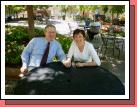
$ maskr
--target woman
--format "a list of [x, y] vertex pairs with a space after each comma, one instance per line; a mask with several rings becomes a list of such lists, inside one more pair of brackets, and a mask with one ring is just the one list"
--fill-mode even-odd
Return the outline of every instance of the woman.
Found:
[[73, 41], [71, 45], [67, 56], [67, 60], [64, 61], [64, 65], [67, 67], [70, 67], [71, 65], [71, 61], [73, 56], [74, 58], [74, 62], [75, 62], [77, 63], [72, 63], [72, 65], [77, 67], [92, 66], [100, 66], [101, 64], [100, 60], [95, 49], [94, 49], [93, 45], [85, 40], [85, 34], [84, 30], [76, 29], [73, 33]]

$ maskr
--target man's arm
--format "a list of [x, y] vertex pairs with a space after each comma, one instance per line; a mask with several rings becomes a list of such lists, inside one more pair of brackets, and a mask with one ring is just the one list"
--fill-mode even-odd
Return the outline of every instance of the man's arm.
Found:
[[27, 71], [26, 70], [29, 63], [29, 59], [33, 48], [35, 39], [33, 38], [24, 49], [21, 55], [22, 63], [21, 72]]
[[58, 43], [57, 52], [57, 57], [58, 57], [60, 61], [66, 60], [66, 56], [62, 48], [60, 43]]

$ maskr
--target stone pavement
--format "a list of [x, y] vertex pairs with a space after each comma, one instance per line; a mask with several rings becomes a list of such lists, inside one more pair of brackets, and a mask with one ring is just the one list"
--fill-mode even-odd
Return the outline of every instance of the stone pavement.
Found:
[[[96, 48], [99, 56], [100, 56], [101, 62], [101, 66], [107, 69], [117, 76], [121, 81], [124, 85], [125, 83], [125, 39], [118, 38], [116, 41], [115, 45], [116, 47], [114, 47], [114, 56], [113, 53], [113, 46], [114, 46], [113, 42], [109, 41], [111, 42], [108, 41], [107, 49], [104, 44], [103, 46], [103, 42], [101, 36], [102, 35], [96, 35], [93, 40], [92, 42], [95, 48], [95, 50]], [[116, 48], [117, 46], [119, 48]], [[91, 42], [90, 39], [89, 41]], [[106, 49], [106, 54], [105, 52]], [[120, 51], [120, 55], [119, 53]]]
[[[120, 56], [118, 59], [117, 57], [112, 55], [112, 50], [111, 49], [107, 49], [109, 50], [107, 51], [105, 56], [102, 55], [103, 52], [100, 53], [101, 62], [102, 62], [101, 66], [107, 69], [117, 76], [121, 81], [124, 85], [125, 83], [125, 52], [122, 50], [120, 50]], [[115, 51], [115, 55], [117, 53], [116, 49]]]

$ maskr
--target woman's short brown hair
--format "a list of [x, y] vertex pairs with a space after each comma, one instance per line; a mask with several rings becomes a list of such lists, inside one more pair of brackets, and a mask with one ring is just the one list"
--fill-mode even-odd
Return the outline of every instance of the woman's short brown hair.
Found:
[[84, 30], [80, 29], [76, 29], [75, 31], [74, 29], [73, 36], [74, 39], [75, 35], [79, 34], [79, 33], [83, 35], [84, 38], [86, 38], [86, 35]]

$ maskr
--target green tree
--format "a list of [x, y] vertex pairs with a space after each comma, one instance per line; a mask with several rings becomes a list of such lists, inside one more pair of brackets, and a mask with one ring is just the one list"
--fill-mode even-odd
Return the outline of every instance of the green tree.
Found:
[[104, 14], [108, 12], [109, 8], [109, 6], [107, 5], [102, 5], [101, 7], [104, 13]]
[[14, 17], [18, 18], [18, 13], [19, 13], [25, 10], [25, 6], [23, 5], [6, 5], [5, 7], [5, 11], [6, 15], [12, 15], [10, 14], [14, 15], [12, 14], [16, 15]]
[[[79, 7], [80, 11], [84, 14], [86, 12], [93, 12], [94, 13], [96, 9], [100, 8], [100, 6], [96, 5], [80, 5]], [[86, 18], [85, 15], [84, 18]]]
[[45, 18], [46, 25], [48, 21], [49, 16], [50, 18], [50, 13], [48, 13], [47, 9], [51, 6], [49, 5], [34, 5], [33, 7], [34, 11], [40, 11], [40, 12], [42, 16], [42, 18]]
[[64, 21], [66, 19], [66, 15], [69, 7], [69, 5], [57, 5], [57, 7], [61, 9], [61, 14]]
[[125, 12], [125, 6], [123, 5], [111, 5], [110, 7], [110, 11], [112, 15], [112, 22], [114, 18], [114, 14], [117, 14], [117, 19], [119, 16], [119, 14], [121, 14]]
[[125, 6], [123, 5], [114, 5], [116, 6], [113, 5], [111, 10], [112, 12], [117, 14], [117, 19], [119, 15], [120, 14], [121, 14], [125, 12]]

